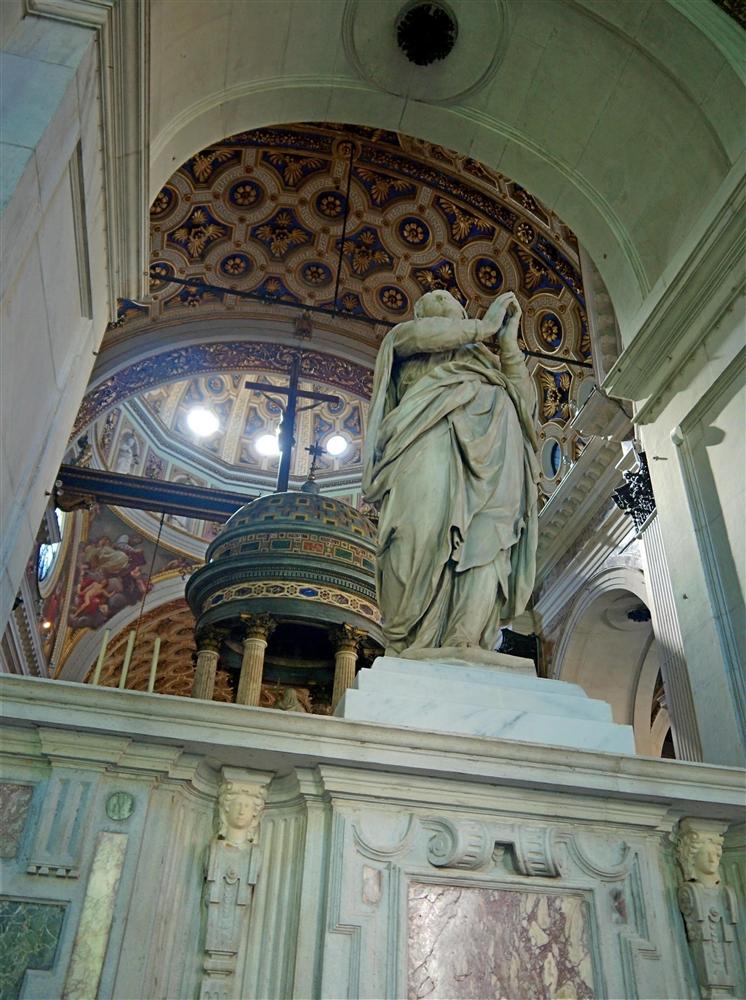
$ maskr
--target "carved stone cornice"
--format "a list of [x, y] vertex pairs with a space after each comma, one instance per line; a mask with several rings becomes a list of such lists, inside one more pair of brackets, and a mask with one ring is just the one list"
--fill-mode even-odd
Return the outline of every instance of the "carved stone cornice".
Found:
[[146, 266], [148, 261], [149, 151], [149, 47], [150, 25], [149, 0], [25, 0], [26, 14], [61, 21], [96, 30], [98, 39], [98, 68], [101, 90], [102, 143], [107, 226], [109, 308], [111, 319], [116, 317], [117, 298], [138, 298], [146, 292]]
[[593, 437], [588, 443], [573, 467], [567, 474], [539, 514], [539, 541], [537, 555], [536, 583], [538, 587], [552, 567], [571, 546], [597, 512], [609, 499], [613, 490], [622, 483], [622, 476], [616, 465], [622, 457], [621, 445], [615, 441], [609, 441], [601, 437]]

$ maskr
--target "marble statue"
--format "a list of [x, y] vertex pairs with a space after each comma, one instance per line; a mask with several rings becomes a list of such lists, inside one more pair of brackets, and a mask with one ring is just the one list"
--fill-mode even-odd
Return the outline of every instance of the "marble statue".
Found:
[[127, 431], [122, 436], [117, 455], [114, 471], [118, 473], [127, 474], [131, 474], [139, 463], [139, 449], [137, 439], [133, 433]]
[[201, 1000], [227, 1000], [235, 995], [234, 980], [241, 942], [245, 939], [254, 886], [258, 877], [260, 857], [256, 841], [267, 789], [259, 784], [225, 778], [220, 786], [218, 796], [218, 834], [210, 846], [205, 875], [205, 901], [207, 910]]
[[678, 892], [678, 902], [685, 924], [687, 937], [703, 997], [735, 997], [735, 929], [738, 922], [737, 902], [733, 890], [721, 885], [719, 870], [725, 824], [709, 820], [683, 819], [680, 824], [675, 849], [683, 877]]
[[[424, 294], [415, 305], [415, 319], [397, 325], [385, 336], [377, 359], [364, 458], [363, 497], [380, 511], [377, 583], [387, 654], [422, 655], [425, 651], [446, 647], [494, 649], [501, 620], [512, 619], [523, 611], [533, 589], [537, 535], [535, 393], [517, 341], [521, 309], [512, 291], [496, 298], [482, 319], [468, 319], [463, 308], [448, 291], [436, 290]], [[497, 334], [498, 354], [484, 345]]]

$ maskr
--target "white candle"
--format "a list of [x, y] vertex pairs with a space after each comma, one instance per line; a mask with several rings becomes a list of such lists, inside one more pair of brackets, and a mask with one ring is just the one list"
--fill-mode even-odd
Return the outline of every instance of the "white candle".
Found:
[[161, 641], [160, 636], [155, 638], [148, 685], [147, 691], [153, 694], [155, 681]]
[[110, 636], [110, 629], [108, 628], [104, 630], [101, 645], [95, 669], [91, 683], [95, 685], [99, 684], [102, 669], [109, 638]]
[[133, 629], [128, 636], [127, 645], [121, 674], [118, 687], [121, 689], [125, 688], [126, 681], [134, 644], [136, 633]]

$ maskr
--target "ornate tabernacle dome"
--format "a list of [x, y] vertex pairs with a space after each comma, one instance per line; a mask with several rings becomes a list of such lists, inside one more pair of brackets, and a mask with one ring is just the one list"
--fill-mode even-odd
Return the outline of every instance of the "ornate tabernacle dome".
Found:
[[[192, 575], [186, 587], [186, 597], [195, 617], [199, 653], [195, 689], [197, 696], [210, 697], [209, 690], [200, 688], [205, 671], [214, 673], [213, 661], [238, 674], [237, 702], [325, 712], [330, 710], [353, 679], [358, 652], [372, 652], [382, 641], [375, 591], [375, 528], [369, 519], [350, 505], [329, 497], [307, 492], [282, 492], [256, 499], [236, 512], [208, 548], [206, 564]], [[199, 656], [208, 664], [201, 672]]]

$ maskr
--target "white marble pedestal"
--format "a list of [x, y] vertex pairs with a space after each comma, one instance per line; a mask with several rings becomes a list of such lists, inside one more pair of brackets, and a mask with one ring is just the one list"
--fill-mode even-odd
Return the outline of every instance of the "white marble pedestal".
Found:
[[412, 659], [386, 656], [377, 658], [371, 668], [359, 671], [353, 688], [348, 689], [334, 713], [344, 719], [434, 731], [513, 740], [548, 745], [629, 754], [635, 753], [632, 727], [613, 723], [610, 706], [606, 702], [589, 698], [579, 685], [536, 677], [530, 660], [520, 661], [516, 657], [491, 654], [493, 665]]

